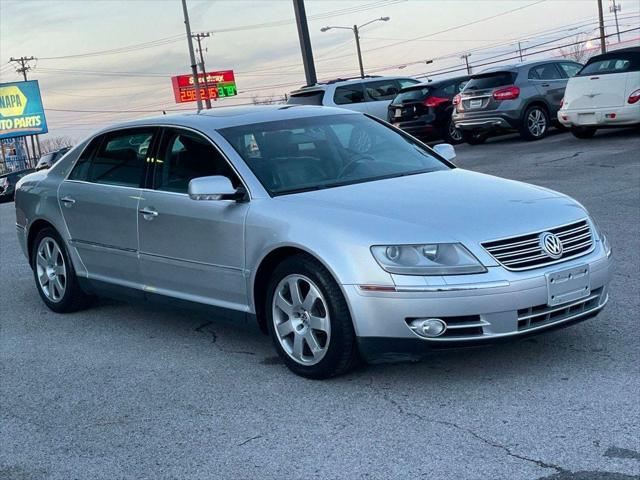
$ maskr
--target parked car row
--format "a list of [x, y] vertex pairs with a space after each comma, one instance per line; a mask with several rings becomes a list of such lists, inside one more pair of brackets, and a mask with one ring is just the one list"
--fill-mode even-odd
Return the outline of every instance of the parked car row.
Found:
[[370, 77], [351, 79], [340, 79], [301, 88], [291, 93], [288, 104], [335, 106], [369, 114], [387, 121], [417, 138], [424, 141], [443, 139], [452, 145], [464, 141], [470, 144], [481, 144], [493, 135], [516, 132], [525, 140], [537, 140], [545, 137], [552, 127], [567, 128], [578, 138], [592, 137], [598, 128], [640, 125], [640, 48], [632, 47], [594, 56], [585, 65], [564, 59], [539, 60], [491, 68], [475, 74], [433, 82], [422, 82], [406, 77]]
[[24, 169], [5, 173], [0, 175], [0, 203], [10, 202], [14, 200], [15, 188], [18, 181], [19, 180], [26, 175], [35, 171], [34, 169]]

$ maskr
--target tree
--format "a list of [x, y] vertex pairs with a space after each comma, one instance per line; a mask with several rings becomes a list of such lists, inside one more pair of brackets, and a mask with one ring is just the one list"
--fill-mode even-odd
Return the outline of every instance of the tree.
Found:
[[65, 147], [72, 147], [75, 143], [71, 137], [67, 136], [58, 136], [44, 139], [40, 141], [40, 147], [43, 154], [58, 150]]
[[583, 63], [589, 55], [587, 48], [587, 39], [585, 34], [577, 34], [573, 39], [573, 44], [569, 46], [565, 49], [560, 49], [560, 52], [563, 57], [577, 62], [579, 63]]

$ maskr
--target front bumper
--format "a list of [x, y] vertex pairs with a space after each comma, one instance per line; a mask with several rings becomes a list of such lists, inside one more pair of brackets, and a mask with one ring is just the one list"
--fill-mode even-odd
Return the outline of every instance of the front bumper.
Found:
[[558, 113], [558, 119], [561, 124], [567, 127], [614, 127], [636, 125], [640, 125], [640, 101], [637, 104], [595, 109], [565, 110], [561, 109]]
[[[605, 305], [608, 299], [612, 263], [598, 241], [595, 250], [588, 254], [570, 261], [522, 272], [511, 272], [501, 267], [490, 267], [486, 274], [470, 275], [466, 283], [462, 276], [455, 278], [458, 283], [437, 285], [431, 280], [432, 285], [401, 285], [396, 292], [371, 292], [354, 285], [343, 285], [351, 311], [362, 354], [368, 362], [420, 357], [430, 350], [448, 347], [472, 346], [520, 337], [571, 324], [596, 315]], [[547, 273], [570, 268], [580, 265], [589, 265], [590, 293], [588, 297], [548, 308]], [[443, 318], [449, 326], [444, 335], [429, 339], [419, 336], [409, 328], [408, 321], [416, 318]]]

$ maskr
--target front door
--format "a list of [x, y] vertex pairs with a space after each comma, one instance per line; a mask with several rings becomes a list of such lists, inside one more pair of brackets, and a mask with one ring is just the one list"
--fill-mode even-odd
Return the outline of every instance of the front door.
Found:
[[141, 269], [147, 291], [237, 310], [246, 310], [247, 300], [244, 254], [244, 221], [250, 204], [231, 201], [206, 201], [190, 199], [187, 193], [189, 181], [194, 178], [217, 175], [227, 176], [235, 186], [240, 185], [240, 181], [225, 159], [208, 139], [197, 133], [181, 129], [165, 128], [154, 161], [153, 189], [143, 191], [138, 210], [140, 253]]
[[87, 147], [76, 163], [68, 178], [62, 182], [58, 191], [58, 198], [70, 238], [71, 245], [76, 248], [90, 278], [135, 287], [141, 286], [138, 261], [137, 212], [140, 195], [146, 172], [148, 146], [151, 142], [157, 129], [152, 127], [145, 127], [111, 132], [95, 138]]

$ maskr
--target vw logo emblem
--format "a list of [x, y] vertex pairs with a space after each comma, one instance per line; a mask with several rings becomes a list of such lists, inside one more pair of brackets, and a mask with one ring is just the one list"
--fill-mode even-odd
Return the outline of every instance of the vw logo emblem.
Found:
[[546, 253], [550, 258], [557, 259], [561, 257], [563, 253], [563, 246], [560, 238], [556, 235], [550, 232], [544, 232], [539, 236], [540, 242], [540, 246], [544, 253]]

